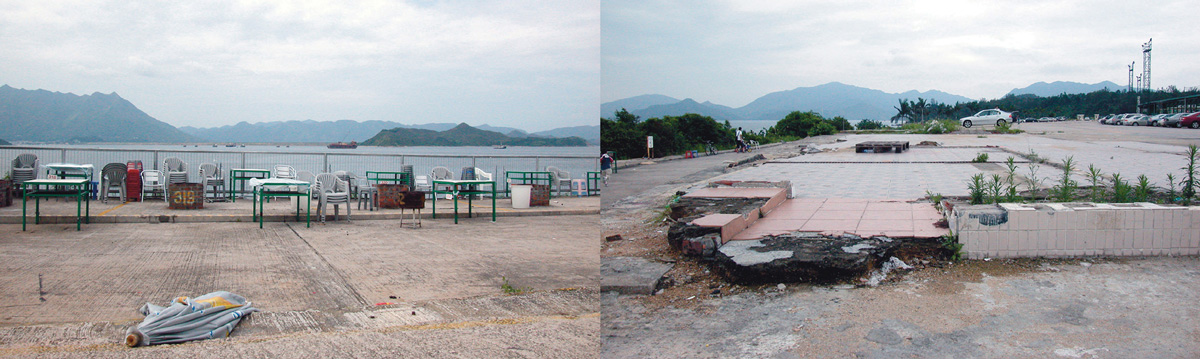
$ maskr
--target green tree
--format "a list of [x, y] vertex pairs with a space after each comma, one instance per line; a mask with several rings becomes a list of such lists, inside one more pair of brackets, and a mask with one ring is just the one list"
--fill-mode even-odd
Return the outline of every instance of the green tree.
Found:
[[836, 128], [830, 122], [824, 121], [818, 124], [809, 130], [808, 136], [812, 136], [829, 135], [834, 134], [838, 132]]
[[836, 116], [828, 122], [838, 131], [844, 131], [853, 130], [854, 126], [846, 119], [840, 116]]
[[884, 127], [884, 126], [881, 122], [867, 119], [865, 119], [858, 122], [856, 126], [858, 130], [865, 130], [880, 129]]
[[783, 136], [793, 136], [802, 138], [808, 136], [810, 130], [825, 120], [821, 115], [812, 111], [804, 112], [794, 111], [787, 115], [768, 130], [768, 135]]

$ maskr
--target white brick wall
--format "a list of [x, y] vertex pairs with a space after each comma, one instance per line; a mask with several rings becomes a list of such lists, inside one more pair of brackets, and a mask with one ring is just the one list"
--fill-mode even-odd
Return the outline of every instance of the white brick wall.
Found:
[[1200, 207], [1163, 206], [1150, 203], [1118, 204], [1073, 203], [1068, 204], [1000, 204], [1001, 208], [1007, 212], [1007, 222], [990, 226], [981, 224], [978, 219], [968, 216], [983, 207], [957, 207], [950, 216], [950, 222], [968, 258], [1045, 257], [1070, 257], [1100, 255], [1123, 256], [1162, 255], [1200, 255]]

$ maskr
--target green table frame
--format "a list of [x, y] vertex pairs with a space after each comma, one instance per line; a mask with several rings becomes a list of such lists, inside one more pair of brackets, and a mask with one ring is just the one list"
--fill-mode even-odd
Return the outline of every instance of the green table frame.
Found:
[[[27, 200], [31, 197], [35, 199], [35, 224], [40, 224], [40, 197], [75, 197], [77, 202], [77, 231], [81, 230], [81, 224], [85, 222], [90, 223], [90, 201], [89, 180], [84, 178], [76, 179], [39, 179], [29, 180], [22, 183], [22, 231], [26, 231]], [[52, 186], [52, 188], [42, 189], [42, 186]], [[86, 211], [84, 208], [86, 203]]]
[[366, 171], [366, 178], [368, 182], [399, 182], [407, 185], [411, 188], [414, 184], [414, 179], [408, 172], [388, 171]]
[[[229, 173], [230, 185], [228, 190], [231, 202], [236, 202], [235, 190], [239, 181], [242, 182], [241, 192], [245, 192], [245, 181], [252, 179], [264, 179], [271, 178], [271, 171], [264, 169], [230, 169]], [[264, 176], [251, 176], [251, 174], [260, 174]]]
[[[511, 191], [510, 186], [514, 184], [539, 184], [539, 182], [543, 182], [548, 186], [553, 187], [553, 178], [551, 172], [543, 171], [506, 171], [505, 176], [507, 180], [505, 184], [505, 192], [506, 196], [511, 197]], [[551, 191], [550, 197], [553, 198], [553, 191]]]
[[[454, 218], [455, 224], [458, 224], [458, 204], [457, 197], [460, 195], [467, 195], [468, 203], [468, 217], [472, 216], [472, 200], [470, 195], [490, 193], [492, 202], [492, 222], [496, 222], [496, 185], [494, 181], [482, 180], [432, 180], [432, 186], [433, 202], [431, 206], [432, 215], [431, 218], [436, 218], [436, 205], [438, 194], [452, 194], [454, 202]], [[481, 186], [486, 185], [490, 186], [490, 191], [476, 190], [469, 189], [473, 186]], [[444, 185], [449, 188], [444, 191], [438, 191], [438, 185]]]
[[94, 167], [90, 165], [81, 165], [66, 163], [52, 163], [43, 166], [47, 168], [47, 175], [53, 174], [59, 178], [65, 179], [74, 178], [81, 178], [89, 180], [89, 193], [95, 199], [100, 199], [98, 191], [99, 184], [92, 186], [90, 182], [95, 179]]
[[[263, 226], [265, 214], [265, 202], [268, 197], [297, 197], [296, 202], [296, 221], [298, 222], [300, 218], [300, 197], [306, 198], [306, 228], [311, 227], [311, 205], [310, 184], [306, 182], [287, 179], [281, 179], [274, 181], [268, 179], [259, 186], [252, 188], [254, 196], [252, 207], [253, 214], [252, 219], [259, 221], [261, 230]], [[270, 191], [266, 190], [267, 186], [297, 186], [297, 191]], [[300, 187], [304, 188], [302, 191]]]
[[586, 172], [587, 188], [588, 196], [592, 196], [596, 192], [600, 192], [601, 176], [601, 172], [590, 171]]

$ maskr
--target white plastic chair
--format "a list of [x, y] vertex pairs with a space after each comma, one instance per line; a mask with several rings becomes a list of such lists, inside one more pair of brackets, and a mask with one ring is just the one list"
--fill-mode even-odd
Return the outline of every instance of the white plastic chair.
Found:
[[172, 157], [164, 160], [164, 165], [162, 170], [167, 183], [186, 183], [188, 179], [187, 164], [178, 158]]
[[166, 186], [161, 172], [157, 170], [146, 170], [141, 173], [142, 185], [141, 200], [144, 201], [146, 192], [154, 193], [156, 192], [161, 194], [165, 201], [167, 196], [166, 191]]
[[557, 192], [561, 194], [563, 185], [566, 185], [567, 191], [570, 192], [572, 180], [568, 171], [565, 171], [553, 166], [547, 166], [546, 171], [551, 173], [553, 185], [557, 188]]
[[347, 208], [346, 220], [350, 222], [351, 213], [349, 184], [345, 181], [339, 179], [337, 175], [329, 173], [323, 173], [316, 176], [317, 185], [319, 192], [319, 201], [318, 208], [319, 218], [321, 222], [325, 222], [325, 212], [329, 205], [333, 204], [335, 209], [334, 218], [337, 219], [339, 212], [339, 204], [345, 204]]
[[[209, 201], [220, 198], [224, 193], [225, 185], [220, 168], [217, 164], [211, 163], [204, 163], [199, 166], [199, 173], [201, 181], [204, 186], [205, 200]], [[212, 195], [210, 198], [207, 194], [210, 188], [212, 189]]]
[[24, 183], [25, 181], [32, 180], [37, 178], [38, 160], [37, 155], [29, 153], [25, 153], [17, 156], [12, 162], [12, 178], [14, 186]]

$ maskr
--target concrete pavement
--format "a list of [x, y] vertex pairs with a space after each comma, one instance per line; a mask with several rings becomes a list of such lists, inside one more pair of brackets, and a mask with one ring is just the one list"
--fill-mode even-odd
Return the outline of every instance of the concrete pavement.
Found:
[[[192, 356], [217, 352], [245, 356], [341, 357], [354, 353], [355, 357], [428, 356], [545, 356], [592, 357], [597, 349], [599, 267], [596, 240], [598, 215], [503, 218], [495, 223], [476, 218], [455, 226], [450, 220], [425, 220], [423, 229], [400, 228], [396, 220], [342, 222], [309, 228], [293, 223], [267, 223], [263, 229], [251, 223], [91, 224], [76, 232], [73, 225], [42, 225], [22, 233], [19, 224], [0, 224], [0, 306], [0, 355], [37, 355], [44, 352], [70, 357], [147, 356]], [[254, 314], [241, 324], [229, 341], [128, 350], [119, 346], [125, 328], [142, 320], [136, 309], [146, 302], [162, 304], [177, 296], [197, 296], [216, 290], [226, 290], [245, 296], [264, 312]], [[523, 294], [509, 295], [501, 287], [506, 283]]]

